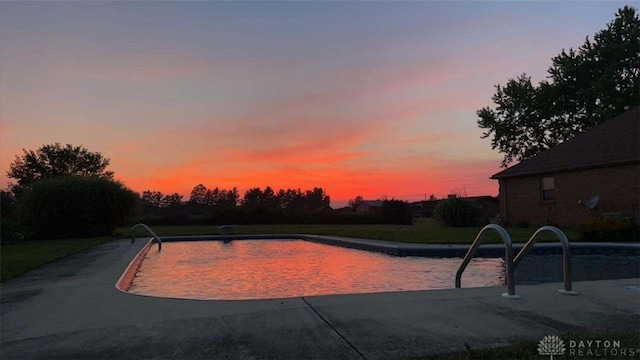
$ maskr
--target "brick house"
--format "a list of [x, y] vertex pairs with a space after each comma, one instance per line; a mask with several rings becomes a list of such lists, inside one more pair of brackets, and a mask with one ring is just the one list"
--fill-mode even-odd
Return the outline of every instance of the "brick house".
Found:
[[[535, 226], [547, 224], [569, 227], [575, 226], [587, 218], [608, 213], [613, 213], [630, 217], [637, 212], [640, 205], [640, 107], [636, 106], [622, 114], [610, 119], [575, 137], [490, 177], [499, 181], [499, 204], [502, 221], [510, 225], [525, 223]], [[579, 204], [596, 195], [600, 198], [597, 209], [591, 210]]]

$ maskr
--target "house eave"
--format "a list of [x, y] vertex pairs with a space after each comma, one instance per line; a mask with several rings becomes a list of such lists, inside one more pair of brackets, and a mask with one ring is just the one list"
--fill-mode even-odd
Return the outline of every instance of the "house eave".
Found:
[[490, 179], [498, 180], [503, 179], [521, 177], [533, 176], [565, 172], [598, 168], [627, 165], [640, 164], [640, 158], [637, 159], [610, 161], [598, 163], [594, 163], [572, 166], [543, 169], [504, 175], [498, 175], [501, 173], [494, 174]]

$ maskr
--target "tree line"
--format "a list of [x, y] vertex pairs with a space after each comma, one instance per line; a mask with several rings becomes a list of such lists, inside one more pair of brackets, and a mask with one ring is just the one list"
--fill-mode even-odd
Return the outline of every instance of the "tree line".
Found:
[[356, 213], [356, 205], [335, 210], [330, 207], [330, 198], [322, 187], [305, 190], [299, 188], [275, 190], [269, 186], [264, 188], [256, 187], [246, 190], [241, 199], [237, 188], [227, 189], [214, 188], [209, 189], [201, 183], [192, 189], [189, 201], [184, 201], [182, 195], [175, 193], [166, 195], [158, 191], [146, 190], [141, 195], [142, 213], [138, 221], [153, 225], [221, 224], [379, 224], [383, 223], [398, 224], [413, 224], [411, 209], [408, 202], [393, 199], [382, 201], [381, 210], [369, 213]]
[[411, 212], [408, 203], [397, 200], [385, 201], [384, 211], [373, 214], [356, 214], [353, 210], [335, 211], [330, 207], [330, 197], [321, 186], [303, 191], [299, 188], [275, 190], [269, 186], [248, 189], [241, 198], [237, 188], [227, 189], [214, 188], [210, 189], [200, 183], [193, 188], [188, 201], [183, 201], [183, 196], [177, 193], [165, 194], [159, 191], [146, 190], [139, 194], [129, 189], [122, 183], [113, 179], [113, 172], [106, 169], [110, 161], [97, 152], [92, 152], [82, 146], [54, 144], [44, 145], [36, 150], [26, 150], [12, 162], [7, 176], [17, 181], [9, 185], [9, 191], [0, 191], [1, 243], [32, 239], [81, 237], [111, 234], [117, 226], [142, 222], [154, 225], [217, 224], [249, 224], [302, 223], [314, 224], [387, 223], [412, 223]]
[[143, 207], [151, 209], [173, 208], [188, 205], [203, 208], [232, 208], [239, 207], [247, 209], [258, 209], [309, 210], [314, 211], [330, 207], [330, 198], [321, 187], [315, 187], [311, 190], [291, 189], [281, 189], [276, 192], [269, 185], [263, 189], [259, 187], [248, 189], [240, 199], [238, 188], [226, 189], [217, 188], [209, 189], [201, 183], [193, 188], [187, 201], [183, 200], [183, 196], [177, 193], [165, 194], [159, 191], [146, 190], [141, 193], [141, 200]]

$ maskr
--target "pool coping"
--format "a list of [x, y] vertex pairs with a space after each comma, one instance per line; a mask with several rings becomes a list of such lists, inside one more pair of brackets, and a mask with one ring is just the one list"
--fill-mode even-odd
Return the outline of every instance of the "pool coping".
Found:
[[[299, 239], [324, 244], [377, 252], [398, 256], [464, 257], [472, 244], [457, 245], [449, 244], [418, 244], [369, 239], [322, 235], [298, 234], [239, 234], [237, 235], [207, 235], [185, 236], [171, 236], [161, 237], [163, 242], [187, 241], [200, 241], [269, 240], [281, 239], [286, 240]], [[607, 254], [640, 255], [640, 243], [615, 243], [593, 242], [572, 242], [570, 246], [572, 254]], [[543, 242], [534, 245], [528, 254], [562, 254], [562, 245], [558, 242], [549, 243]], [[504, 257], [504, 244], [487, 244], [479, 246], [475, 256], [494, 257]], [[512, 248], [513, 252], [519, 252], [525, 243], [513, 243]]]

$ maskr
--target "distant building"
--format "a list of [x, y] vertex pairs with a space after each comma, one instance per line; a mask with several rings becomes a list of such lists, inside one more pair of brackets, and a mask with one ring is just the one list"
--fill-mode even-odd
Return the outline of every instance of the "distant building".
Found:
[[[478, 205], [481, 210], [481, 216], [490, 218], [498, 216], [499, 206], [498, 198], [486, 195], [487, 196], [479, 196], [460, 198], [463, 200], [471, 202]], [[441, 200], [428, 200], [424, 201], [420, 201], [411, 203], [412, 212], [414, 217], [432, 217], [436, 206]]]
[[426, 217], [432, 217], [436, 206], [442, 200], [427, 200], [423, 201], [412, 202], [410, 205], [412, 210], [413, 217], [419, 218]]
[[377, 212], [382, 210], [382, 205], [383, 201], [377, 200], [365, 200], [356, 208], [356, 212], [359, 213]]
[[[491, 177], [499, 181], [499, 201], [502, 220], [510, 224], [527, 223], [531, 225], [554, 224], [571, 227], [596, 214], [616, 213], [631, 217], [640, 205], [640, 106], [634, 108], [595, 127], [569, 140], [496, 174]], [[591, 210], [580, 204], [597, 195], [599, 196], [598, 208]]]

